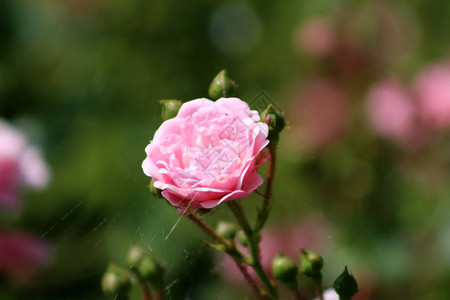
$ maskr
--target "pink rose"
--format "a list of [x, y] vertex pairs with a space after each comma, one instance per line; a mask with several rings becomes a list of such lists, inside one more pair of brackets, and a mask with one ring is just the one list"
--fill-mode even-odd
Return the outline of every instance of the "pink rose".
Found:
[[255, 189], [263, 183], [263, 178], [257, 173], [257, 169], [266, 161], [266, 156], [262, 151], [267, 144], [268, 128], [266, 124], [259, 122], [259, 116], [257, 111], [251, 111], [248, 105], [240, 99], [234, 98], [221, 98], [215, 102], [205, 99], [197, 99], [184, 103], [175, 118], [165, 121], [155, 133], [153, 141], [146, 147], [147, 156], [142, 165], [145, 174], [153, 178], [155, 188], [162, 189], [162, 194], [172, 205], [183, 208], [212, 208], [224, 201], [237, 199], [249, 196]]
[[448, 128], [450, 127], [450, 62], [445, 62], [441, 64], [432, 66], [426, 69], [419, 75], [415, 83], [415, 91], [417, 94], [420, 112], [425, 122], [433, 128], [438, 130]]

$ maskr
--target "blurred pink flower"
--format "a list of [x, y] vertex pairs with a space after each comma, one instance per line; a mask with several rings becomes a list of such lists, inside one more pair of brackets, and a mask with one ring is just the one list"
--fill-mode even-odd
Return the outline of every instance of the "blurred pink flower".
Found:
[[34, 188], [38, 189], [42, 188], [46, 186], [49, 180], [49, 171], [47, 166], [45, 162], [42, 158], [40, 151], [34, 147], [29, 147], [23, 154], [20, 163], [21, 170], [23, 178], [25, 183]]
[[414, 96], [408, 89], [397, 80], [392, 78], [385, 79], [378, 83], [369, 91], [367, 99], [367, 107], [369, 123], [375, 132], [381, 136], [391, 140], [404, 147], [411, 149], [415, 149], [423, 145], [428, 140], [428, 129], [419, 117], [418, 112], [417, 101], [415, 101]]
[[415, 117], [415, 108], [412, 96], [406, 88], [395, 79], [385, 79], [374, 86], [369, 92], [367, 104], [370, 124], [376, 133], [393, 140], [403, 142], [408, 139], [414, 127]]
[[302, 90], [295, 93], [294, 100], [294, 108], [292, 109], [293, 115], [290, 116], [294, 130], [298, 131], [300, 139], [300, 143], [307, 148], [312, 149], [322, 148], [337, 140], [341, 136], [345, 129], [348, 117], [348, 107], [345, 94], [339, 84], [331, 80], [326, 80], [322, 79], [310, 83]]
[[419, 105], [420, 114], [424, 121], [432, 128], [438, 130], [445, 129], [450, 127], [450, 62], [444, 62], [427, 68], [419, 74], [415, 82], [414, 87]]
[[250, 109], [247, 103], [237, 98], [222, 98], [214, 102], [207, 99], [198, 99], [186, 102], [182, 105], [176, 117], [165, 121], [156, 132], [153, 141], [145, 148], [147, 156], [142, 165], [145, 174], [153, 178], [155, 187], [162, 190], [162, 194], [172, 205], [182, 208], [213, 208], [222, 202], [247, 197], [259, 186], [263, 183], [263, 178], [256, 170], [267, 160], [262, 151], [268, 143], [268, 127], [265, 123], [259, 122], [259, 112]]
[[331, 53], [334, 49], [336, 45], [336, 34], [335, 30], [333, 26], [329, 20], [325, 18], [313, 18], [300, 25], [300, 26], [295, 33], [294, 39], [295, 45], [298, 49], [306, 53], [311, 56], [316, 57], [322, 57], [327, 55]]
[[49, 250], [46, 244], [41, 240], [33, 236], [23, 233], [0, 230], [0, 273], [12, 279], [22, 281], [28, 279], [32, 274], [34, 270], [46, 262], [49, 257]]
[[15, 208], [18, 204], [18, 189], [23, 185], [35, 188], [42, 188], [47, 184], [49, 177], [49, 171], [38, 150], [30, 145], [23, 133], [8, 124], [0, 119], [0, 208]]

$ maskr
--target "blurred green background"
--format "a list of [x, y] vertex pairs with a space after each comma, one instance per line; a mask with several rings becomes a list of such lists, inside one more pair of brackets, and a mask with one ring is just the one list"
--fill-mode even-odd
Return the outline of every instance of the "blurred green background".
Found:
[[[450, 1], [336, 1], [235, 1], [219, 3], [214, 1], [74, 0], [3, 0], [0, 7], [0, 116], [24, 128], [35, 143], [41, 146], [52, 171], [52, 182], [43, 192], [25, 192], [23, 209], [8, 218], [8, 226], [32, 232], [50, 244], [52, 258], [47, 266], [36, 271], [27, 283], [16, 283], [4, 277], [0, 286], [0, 299], [104, 299], [99, 283], [108, 261], [122, 262], [130, 244], [134, 242], [151, 249], [165, 265], [168, 299], [234, 299], [247, 293], [224, 282], [215, 263], [214, 252], [200, 243], [202, 236], [187, 220], [178, 221], [177, 211], [163, 200], [154, 198], [148, 190], [149, 179], [142, 172], [141, 163], [145, 156], [144, 149], [161, 122], [158, 100], [170, 98], [188, 100], [207, 96], [209, 82], [224, 67], [239, 85], [237, 96], [250, 103], [262, 89], [287, 114], [292, 128], [282, 134], [270, 227], [297, 223], [309, 216], [316, 216], [328, 224], [327, 247], [319, 248], [325, 259], [325, 285], [330, 286], [345, 264], [350, 267], [364, 292], [360, 299], [450, 299], [450, 262], [449, 141], [444, 132], [419, 150], [407, 150], [377, 136], [367, 124], [364, 107], [367, 90], [379, 78], [394, 74], [408, 81], [425, 65], [444, 59], [449, 52], [450, 20]], [[302, 130], [296, 107], [297, 92], [318, 78], [330, 78], [344, 88], [349, 108], [344, 132], [325, 146], [303, 148], [297, 129]], [[340, 71], [332, 60], [310, 56], [298, 46], [298, 29], [311, 18], [327, 18], [340, 29], [338, 39], [351, 34], [363, 54], [354, 58], [350, 54], [350, 71]], [[214, 225], [218, 219], [231, 218], [223, 207], [206, 215], [207, 222]], [[251, 212], [261, 199], [253, 195], [243, 203]], [[133, 291], [132, 299], [140, 299], [138, 291]], [[361, 64], [351, 65], [362, 56]]]

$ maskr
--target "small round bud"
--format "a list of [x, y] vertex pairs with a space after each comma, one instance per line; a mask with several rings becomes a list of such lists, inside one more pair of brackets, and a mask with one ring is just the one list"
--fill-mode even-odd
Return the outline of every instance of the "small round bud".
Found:
[[130, 268], [136, 268], [145, 255], [145, 251], [140, 247], [136, 245], [132, 245], [127, 255], [126, 260], [127, 263]]
[[281, 281], [287, 287], [292, 290], [297, 286], [297, 282], [296, 278], [298, 273], [298, 268], [289, 258], [282, 254], [278, 254], [275, 258], [272, 263], [272, 270], [274, 277]]
[[169, 100], [158, 100], [158, 103], [162, 105], [162, 117], [163, 121], [173, 118], [176, 116], [178, 112], [182, 105], [182, 101], [178, 100], [171, 99]]
[[220, 221], [217, 226], [216, 229], [217, 234], [225, 239], [232, 240], [236, 237], [237, 231], [235, 224], [226, 222]]
[[261, 120], [267, 124], [269, 128], [269, 132], [268, 139], [275, 144], [278, 142], [279, 138], [279, 133], [283, 130], [286, 125], [286, 122], [284, 117], [284, 113], [281, 112], [274, 108], [273, 104], [269, 104], [269, 105], [261, 114]]
[[159, 264], [151, 253], [147, 253], [141, 260], [138, 265], [137, 269], [139, 273], [142, 278], [149, 281], [152, 285], [157, 286], [162, 282], [163, 273], [163, 269], [161, 265]]
[[248, 239], [244, 232], [242, 230], [238, 232], [237, 237], [238, 240], [241, 245], [245, 247], [248, 247], [249, 245]]
[[343, 272], [338, 276], [333, 285], [334, 289], [335, 289], [341, 300], [351, 300], [354, 295], [358, 292], [358, 285], [355, 279], [348, 271], [347, 266], [346, 266]]
[[[239, 231], [237, 235], [237, 238], [239, 242], [242, 246], [247, 247], [249, 246], [249, 240], [245, 233], [243, 231]], [[261, 237], [260, 234], [254, 233], [253, 237], [252, 235], [253, 242], [257, 244], [261, 241]]]
[[161, 190], [156, 188], [154, 185], [154, 181], [152, 177], [150, 183], [149, 187], [150, 191], [156, 198], [160, 198], [162, 197]]
[[313, 252], [303, 249], [301, 250], [300, 261], [300, 268], [301, 272], [310, 277], [314, 277], [320, 274], [323, 266], [323, 258], [319, 255]]
[[101, 284], [103, 292], [107, 295], [116, 296], [122, 296], [126, 295], [129, 291], [131, 287], [131, 278], [127, 272], [114, 265], [111, 264], [107, 269], [102, 278]]
[[236, 89], [236, 85], [234, 81], [229, 78], [227, 74], [227, 71], [224, 69], [217, 74], [211, 83], [209, 89], [209, 93], [210, 97], [214, 100], [216, 100], [222, 97], [228, 97], [233, 96]]

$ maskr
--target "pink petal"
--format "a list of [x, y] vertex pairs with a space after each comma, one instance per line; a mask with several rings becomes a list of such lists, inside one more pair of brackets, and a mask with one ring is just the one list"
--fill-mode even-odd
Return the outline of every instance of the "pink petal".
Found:
[[197, 111], [201, 108], [207, 106], [214, 105], [214, 102], [210, 100], [204, 98], [200, 98], [183, 103], [183, 104], [179, 111], [177, 115], [177, 118], [183, 117], [187, 117], [191, 116]]

